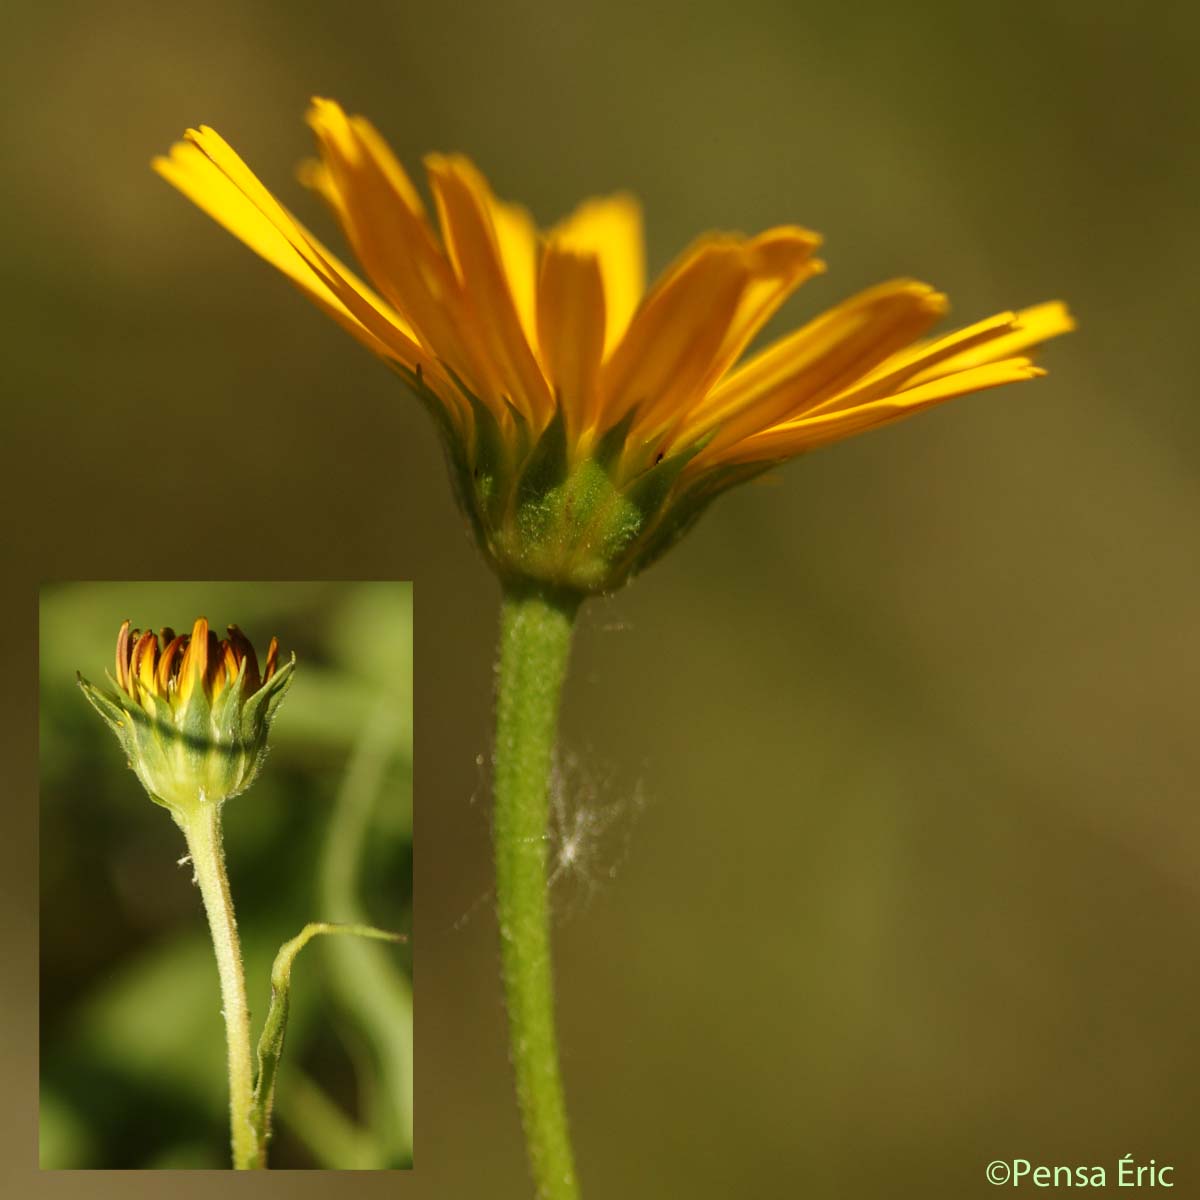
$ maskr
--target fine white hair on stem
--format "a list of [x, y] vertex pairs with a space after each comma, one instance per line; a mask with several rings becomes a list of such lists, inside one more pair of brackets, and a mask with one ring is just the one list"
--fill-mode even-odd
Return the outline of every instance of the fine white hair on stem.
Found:
[[579, 754], [568, 752], [556, 756], [549, 787], [549, 817], [547, 827], [547, 888], [568, 895], [566, 907], [559, 910], [561, 916], [571, 916], [580, 904], [588, 902], [603, 883], [615, 878], [629, 854], [635, 822], [647, 803], [640, 781], [628, 793], [617, 786], [610, 774], [585, 764]]
[[[582, 755], [571, 751], [556, 753], [548, 788], [549, 810], [546, 832], [538, 839], [547, 845], [547, 888], [555, 895], [557, 917], [567, 920], [588, 903], [603, 885], [616, 877], [629, 855], [634, 827], [647, 802], [641, 780], [626, 790], [614, 778], [613, 772], [586, 764]], [[450, 926], [457, 933], [469, 925], [480, 908], [495, 897], [490, 887], [476, 896]], [[473, 809], [490, 789], [485, 755], [476, 756], [477, 785], [468, 802]]]

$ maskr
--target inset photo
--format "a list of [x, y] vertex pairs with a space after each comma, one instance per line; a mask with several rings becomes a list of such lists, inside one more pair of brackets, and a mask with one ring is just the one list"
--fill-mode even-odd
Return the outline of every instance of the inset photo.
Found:
[[405, 1169], [413, 1160], [412, 843], [412, 584], [403, 582], [72, 582], [44, 585], [40, 598], [40, 1166], [45, 1169]]

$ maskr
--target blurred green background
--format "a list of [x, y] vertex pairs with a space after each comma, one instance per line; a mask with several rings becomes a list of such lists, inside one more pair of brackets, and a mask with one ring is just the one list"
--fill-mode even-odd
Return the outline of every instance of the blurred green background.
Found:
[[[485, 775], [497, 592], [454, 509], [434, 432], [391, 375], [252, 255], [151, 173], [147, 162], [192, 123], [214, 124], [291, 207], [336, 243], [323, 210], [292, 178], [311, 145], [301, 117], [313, 91], [370, 115], [413, 169], [425, 150], [460, 149], [548, 223], [586, 194], [625, 186], [642, 196], [654, 269], [700, 231], [798, 221], [825, 233], [829, 273], [805, 286], [772, 328], [779, 331], [875, 280], [910, 273], [948, 290], [960, 322], [1058, 295], [1072, 302], [1082, 328], [1046, 349], [1049, 378], [952, 404], [912, 422], [822, 451], [722, 500], [671, 556], [619, 596], [585, 609], [564, 716], [566, 743], [582, 761], [578, 795], [627, 812], [590, 865], [598, 887], [561, 880], [557, 945], [564, 1063], [586, 1196], [955, 1197], [990, 1194], [982, 1170], [993, 1157], [1112, 1164], [1124, 1153], [1176, 1163], [1178, 1180], [1195, 1187], [1200, 825], [1196, 701], [1200, 661], [1193, 288], [1198, 245], [1196, 8], [1099, 2], [820, 5], [767, 0], [304, 5], [216, 0], [207, 4], [23, 5], [9, 17], [4, 323], [10, 343], [4, 420], [8, 649], [16, 674], [4, 702], [13, 774], [4, 918], [19, 967], [0, 982], [10, 1029], [33, 1025], [33, 583], [46, 579], [155, 576], [415, 579], [418, 995], [415, 1170], [409, 1178], [354, 1177], [353, 1187], [445, 1200], [528, 1196], [506, 1054], [491, 900]], [[33, 1162], [35, 1062], [19, 1045], [10, 1078], [12, 1155]], [[37, 1195], [59, 1194], [67, 1179], [38, 1180]], [[139, 822], [161, 816], [127, 794]], [[314, 1174], [294, 1194], [324, 1194]]]
[[[403, 583], [78, 583], [46, 586], [41, 596], [41, 750], [40, 903], [41, 1167], [209, 1168], [229, 1165], [228, 1090], [219, 989], [206, 922], [178, 828], [146, 795], [126, 765], [124, 752], [75, 687], [75, 670], [103, 687], [121, 619], [188, 630], [196, 616], [207, 615], [216, 630], [236, 621], [263, 657], [271, 635], [281, 638], [281, 660], [297, 654], [296, 677], [271, 731], [269, 761], [251, 791], [227, 804], [224, 820], [228, 872], [237, 912], [256, 1039], [269, 999], [271, 963], [278, 946], [312, 920], [367, 921], [400, 931], [412, 927], [412, 587]], [[325, 937], [300, 956], [294, 970], [287, 1038], [277, 1095], [272, 1167], [377, 1168], [411, 1163], [412, 1002], [408, 948]]]

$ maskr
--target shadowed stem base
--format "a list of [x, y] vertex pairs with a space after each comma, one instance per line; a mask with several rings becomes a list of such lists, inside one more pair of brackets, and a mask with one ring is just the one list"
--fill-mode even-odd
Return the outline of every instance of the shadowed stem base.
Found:
[[548, 790], [557, 726], [558, 707], [578, 598], [537, 589], [507, 587], [502, 605], [493, 774], [496, 889], [506, 1003], [517, 1097], [538, 1200], [575, 1200], [579, 1195], [564, 1103], [556, 1038], [546, 879]]

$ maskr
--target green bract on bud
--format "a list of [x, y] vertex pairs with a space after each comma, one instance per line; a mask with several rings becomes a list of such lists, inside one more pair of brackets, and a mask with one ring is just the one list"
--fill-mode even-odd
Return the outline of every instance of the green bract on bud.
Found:
[[203, 617], [195, 622], [191, 635], [176, 636], [171, 629], [142, 633], [123, 622], [116, 643], [116, 676], [106, 675], [113, 690], [102, 689], [79, 677], [81, 689], [119, 739], [131, 766], [153, 801], [167, 807], [181, 826], [203, 805], [221, 803], [252, 785], [266, 754], [268, 727], [291, 680], [296, 657], [279, 667], [277, 641], [272, 639], [262, 673], [252, 646], [237, 626], [229, 626], [226, 640], [218, 640]]
[[629, 442], [633, 414], [590, 443], [569, 436], [561, 408], [539, 433], [514, 409], [503, 424], [456, 378], [457, 390], [471, 411], [471, 438], [464, 439], [420, 373], [404, 374], [440, 426], [459, 503], [469, 518], [479, 547], [503, 579], [535, 581], [570, 592], [592, 594], [614, 590], [653, 562], [687, 530], [718, 493], [765, 470], [763, 463], [727, 465], [698, 472], [686, 470], [707, 442], [666, 454]]

